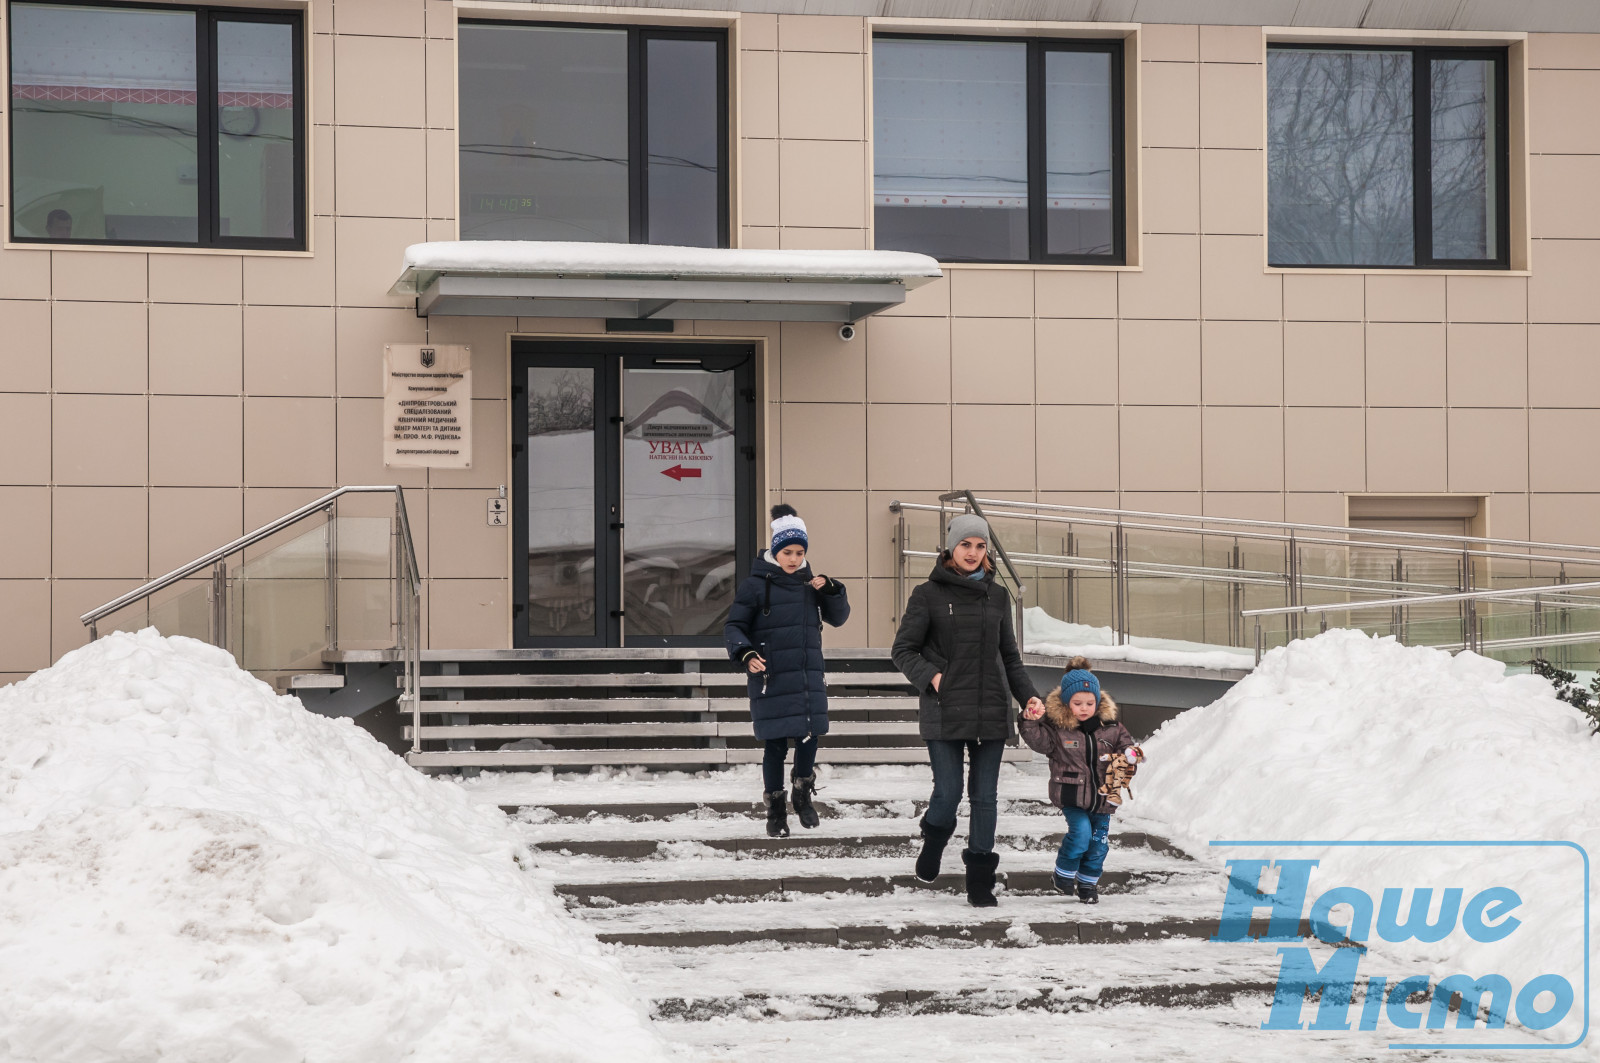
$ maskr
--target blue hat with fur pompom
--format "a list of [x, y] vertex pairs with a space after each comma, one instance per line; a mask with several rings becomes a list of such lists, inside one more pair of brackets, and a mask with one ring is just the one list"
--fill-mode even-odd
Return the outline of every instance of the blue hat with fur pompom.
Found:
[[1073, 694], [1086, 691], [1093, 693], [1097, 706], [1101, 697], [1101, 687], [1098, 678], [1090, 671], [1084, 668], [1076, 668], [1066, 673], [1061, 681], [1060, 696], [1063, 703], [1069, 702]]

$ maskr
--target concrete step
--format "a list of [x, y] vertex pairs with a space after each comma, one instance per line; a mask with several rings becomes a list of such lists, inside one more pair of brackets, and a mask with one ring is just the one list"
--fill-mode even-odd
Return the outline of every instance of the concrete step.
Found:
[[[816, 858], [890, 856], [914, 858], [922, 843], [914, 825], [908, 830], [842, 834], [827, 830], [806, 831], [790, 816], [791, 837], [748, 836], [658, 839], [642, 838], [544, 839], [530, 843], [535, 850], [622, 859], [644, 859], [659, 855], [670, 856], [672, 845], [689, 841], [711, 850], [753, 859], [771, 856], [788, 856], [802, 852]], [[996, 845], [1017, 852], [1053, 851], [1059, 845], [1061, 830], [1042, 825], [1038, 834], [997, 834]]]
[[752, 993], [717, 997], [665, 997], [652, 1000], [652, 1017], [659, 1020], [702, 1022], [717, 1019], [801, 1020], [808, 1021], [858, 1017], [867, 1014], [880, 1018], [941, 1014], [995, 1016], [1026, 1012], [1065, 1014], [1133, 1005], [1173, 1008], [1232, 1006], [1253, 998], [1272, 998], [1276, 979], [1265, 977], [1248, 981], [1186, 982], [1167, 984], [1042, 984], [1027, 988], [971, 988], [953, 991], [897, 989], [850, 995], [817, 993], [781, 994]]
[[[421, 689], [542, 688], [614, 688], [618, 689], [667, 688], [747, 687], [747, 675], [742, 672], [648, 673], [585, 673], [565, 674], [547, 673], [501, 673], [458, 675], [425, 675], [420, 677]], [[877, 687], [910, 690], [909, 685], [899, 672], [834, 672], [825, 676], [828, 687]]]
[[[777, 877], [748, 877], [557, 883], [555, 891], [577, 907], [594, 907], [687, 901], [781, 899], [786, 894], [830, 894], [851, 893], [866, 896], [880, 896], [904, 889], [946, 893], [965, 893], [964, 873], [947, 871], [932, 883], [923, 883], [910, 872], [892, 875], [796, 874]], [[1054, 893], [1049, 869], [1018, 869], [999, 873], [1008, 894]], [[1170, 878], [1170, 872], [1108, 870], [1099, 886], [1111, 896]], [[959, 868], [959, 854], [949, 854]]]
[[[464, 700], [426, 700], [420, 703], [423, 714], [553, 714], [557, 713], [650, 714], [708, 713], [749, 716], [749, 700], [744, 698], [678, 697], [648, 698], [617, 698], [598, 696], [590, 698], [556, 698], [550, 699], [488, 698]], [[914, 714], [918, 711], [918, 698], [903, 694], [885, 694], [874, 696], [829, 696], [829, 716], [858, 712], [871, 713], [906, 712]], [[409, 716], [410, 707], [398, 710]]]
[[[559, 821], [582, 822], [597, 817], [619, 818], [639, 822], [712, 814], [756, 820], [764, 820], [765, 810], [758, 798], [750, 800], [717, 800], [700, 802], [670, 801], [568, 804], [562, 803], [500, 804], [501, 810], [509, 814], [537, 811], [541, 824]], [[818, 797], [813, 803], [823, 819], [842, 818], [906, 818], [907, 812], [899, 806], [910, 803], [912, 818], [920, 817], [928, 806], [925, 799], [908, 802], [894, 799], [831, 799]], [[1000, 815], [1043, 814], [1059, 825], [1060, 813], [1043, 798], [1000, 798]], [[1117, 838], [1128, 838], [1130, 834], [1122, 833]]]
[[[573, 767], [596, 766], [648, 765], [694, 768], [717, 765], [759, 763], [763, 757], [762, 749], [705, 748], [701, 749], [600, 749], [464, 751], [435, 751], [405, 754], [408, 763], [419, 768], [489, 767], [496, 768], [563, 766]], [[926, 746], [920, 743], [912, 746], [846, 747], [823, 745], [817, 757], [824, 764], [924, 764], [929, 761]], [[1030, 762], [1035, 754], [1027, 747], [1011, 747], [1004, 752], [1003, 759], [1007, 763]]]
[[[945, 943], [973, 946], [1101, 945], [1122, 942], [1207, 939], [1217, 934], [1217, 918], [1142, 920], [1078, 920], [1069, 916], [1050, 920], [1029, 920], [1020, 925], [1017, 920], [997, 916], [989, 921], [909, 922], [888, 925], [864, 922], [829, 925], [754, 927], [705, 927], [617, 929], [596, 926], [596, 938], [603, 943], [649, 948], [726, 947], [763, 942], [787, 946], [806, 945], [857, 949], [865, 948], [922, 947]], [[1088, 908], [1063, 897], [1062, 904]]]
[[[750, 722], [650, 722], [634, 723], [492, 724], [424, 725], [420, 730], [422, 740], [481, 739], [505, 742], [526, 738], [577, 739], [620, 739], [653, 740], [670, 737], [715, 737], [752, 738]], [[904, 721], [829, 721], [828, 737], [883, 736], [901, 737], [920, 742], [917, 720]], [[411, 740], [414, 728], [403, 727], [403, 737]]]

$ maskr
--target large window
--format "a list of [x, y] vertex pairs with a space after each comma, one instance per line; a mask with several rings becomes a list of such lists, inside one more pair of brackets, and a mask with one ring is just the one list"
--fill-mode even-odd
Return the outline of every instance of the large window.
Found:
[[873, 40], [874, 219], [877, 248], [922, 252], [946, 261], [1124, 262], [1121, 43], [938, 38], [883, 35]]
[[305, 213], [302, 28], [299, 14], [213, 9], [14, 3], [10, 5], [11, 233], [16, 241], [293, 249], [305, 247]]
[[460, 238], [629, 242], [715, 247], [728, 245], [725, 36], [719, 32], [514, 23], [463, 22], [459, 28]]
[[1277, 266], [1496, 268], [1508, 264], [1506, 53], [1502, 50], [1371, 47], [1308, 47], [1274, 46], [1268, 52], [1269, 261]]

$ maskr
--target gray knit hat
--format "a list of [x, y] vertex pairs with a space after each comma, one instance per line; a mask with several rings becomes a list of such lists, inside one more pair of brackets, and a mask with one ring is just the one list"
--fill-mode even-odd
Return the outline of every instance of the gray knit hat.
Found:
[[954, 547], [965, 538], [981, 538], [987, 543], [990, 537], [990, 531], [986, 521], [975, 514], [962, 514], [951, 519], [948, 525], [945, 546], [946, 551], [953, 551]]

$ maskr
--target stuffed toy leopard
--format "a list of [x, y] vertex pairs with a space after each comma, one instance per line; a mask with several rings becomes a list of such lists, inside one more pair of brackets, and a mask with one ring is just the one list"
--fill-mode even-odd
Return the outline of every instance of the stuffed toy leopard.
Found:
[[1100, 760], [1106, 764], [1104, 781], [1097, 791], [1111, 804], [1119, 806], [1122, 802], [1121, 791], [1126, 790], [1131, 798], [1131, 780], [1137, 770], [1138, 763], [1144, 759], [1143, 751], [1137, 746], [1131, 746], [1124, 752], [1101, 755]]

